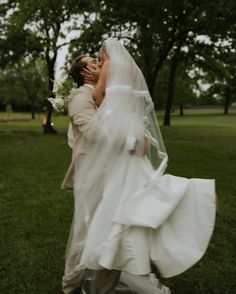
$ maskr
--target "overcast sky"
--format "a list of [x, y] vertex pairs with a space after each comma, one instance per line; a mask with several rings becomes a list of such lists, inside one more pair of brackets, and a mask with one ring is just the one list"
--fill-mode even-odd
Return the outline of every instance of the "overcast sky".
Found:
[[66, 56], [68, 53], [68, 49], [69, 45], [66, 45], [62, 47], [59, 50], [56, 64], [55, 71], [55, 76], [56, 80], [60, 79], [62, 74], [62, 69], [61, 69], [64, 65], [66, 57]]

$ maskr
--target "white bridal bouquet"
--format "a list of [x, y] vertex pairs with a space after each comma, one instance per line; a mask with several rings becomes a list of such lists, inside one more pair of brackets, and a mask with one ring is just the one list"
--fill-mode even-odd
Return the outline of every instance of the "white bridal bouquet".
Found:
[[52, 105], [55, 110], [59, 112], [63, 112], [64, 111], [65, 103], [64, 99], [63, 99], [59, 97], [57, 98], [58, 97], [54, 98], [50, 97], [46, 99], [52, 104]]
[[70, 92], [75, 86], [75, 84], [69, 79], [65, 78], [57, 81], [54, 81], [53, 93], [55, 97], [56, 98], [52, 97], [47, 98], [47, 99], [52, 105], [54, 109], [58, 112], [64, 112], [67, 107], [68, 101], [68, 97]]

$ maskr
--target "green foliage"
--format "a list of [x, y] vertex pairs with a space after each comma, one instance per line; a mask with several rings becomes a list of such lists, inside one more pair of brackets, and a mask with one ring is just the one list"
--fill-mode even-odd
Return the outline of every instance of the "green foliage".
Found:
[[57, 95], [55, 96], [61, 97], [65, 100], [69, 96], [71, 89], [77, 87], [77, 86], [71, 78], [67, 78], [63, 80], [61, 84], [58, 84], [58, 86], [56, 92]]
[[193, 105], [197, 103], [197, 97], [193, 90], [194, 85], [195, 81], [191, 78], [189, 76], [185, 71], [179, 71], [178, 73], [177, 71], [176, 83], [176, 87], [174, 104], [184, 104]]
[[21, 84], [18, 79], [18, 74], [16, 70], [11, 68], [12, 69], [2, 71], [0, 77], [0, 90], [1, 88], [0, 95], [0, 100], [2, 105], [10, 104], [13, 105], [17, 105], [24, 104], [26, 101], [26, 96], [23, 88]]
[[[200, 63], [205, 62], [207, 68], [207, 52], [211, 52], [220, 40], [229, 38], [229, 30], [231, 31], [234, 22], [232, 16], [236, 14], [233, 8], [233, 0], [230, 4], [220, 1], [191, 1], [185, 0], [177, 1], [157, 1], [151, 0], [134, 2], [130, 0], [122, 1], [102, 0], [104, 1], [95, 1], [97, 5], [94, 11], [97, 16], [88, 18], [89, 21], [85, 22], [81, 27], [82, 33], [79, 39], [72, 44], [70, 50], [74, 54], [82, 53], [86, 52], [91, 53], [97, 51], [103, 40], [110, 36], [114, 36], [122, 39], [132, 54], [143, 71], [157, 108], [159, 104], [159, 93], [163, 91], [159, 86], [163, 83], [160, 79], [162, 67], [169, 63], [180, 47], [180, 52], [177, 57], [178, 61], [178, 66], [185, 67], [184, 71], [187, 77], [187, 72], [191, 70], [197, 65], [201, 69]], [[189, 92], [187, 96], [191, 95], [191, 99], [195, 99], [194, 94]], [[204, 38], [210, 40], [210, 42], [204, 42]], [[165, 101], [167, 94], [165, 93], [163, 101]], [[206, 37], [198, 38], [199, 35]], [[228, 47], [225, 42], [225, 47]]]
[[[43, 56], [47, 67], [48, 74], [49, 92], [53, 90], [54, 69], [59, 49], [67, 42], [66, 38], [68, 33], [73, 32], [74, 38], [70, 43], [70, 53], [67, 59], [68, 63], [76, 55], [83, 53], [96, 54], [104, 39], [110, 36], [122, 39], [145, 75], [155, 106], [166, 103], [167, 97], [174, 102], [174, 97], [187, 96], [196, 99], [189, 89], [196, 88], [201, 95], [201, 100], [217, 97], [213, 102], [222, 101], [227, 97], [227, 103], [235, 100], [235, 53], [236, 27], [235, 23], [236, 11], [236, 5], [234, 0], [227, 1], [213, 0], [206, 1], [185, 0], [177, 1], [169, 0], [165, 1], [159, 0], [134, 1], [130, 0], [118, 1], [114, 0], [90, 1], [62, 0], [58, 1], [48, 0], [38, 1], [22, 0], [13, 0], [2, 6], [0, 10], [1, 22], [0, 53], [1, 57], [0, 66], [5, 66], [11, 61], [16, 61], [25, 56]], [[169, 80], [171, 68], [170, 64], [174, 58], [178, 77], [173, 77], [171, 82], [165, 87], [162, 79], [164, 66], [165, 78]], [[207, 94], [198, 84], [206, 83], [210, 85]], [[191, 72], [195, 72], [193, 81], [187, 78]], [[174, 87], [176, 94], [169, 94]], [[183, 89], [190, 92], [184, 94]], [[195, 80], [195, 86], [191, 85]], [[181, 95], [176, 92], [182, 91]], [[171, 105], [172, 101], [167, 105]]]
[[48, 73], [49, 90], [52, 91], [53, 85], [51, 80], [54, 80], [54, 68], [59, 48], [63, 46], [66, 35], [69, 30], [69, 24], [72, 18], [84, 13], [84, 8], [89, 9], [90, 5], [85, 1], [81, 0], [79, 1], [71, 0], [51, 1], [53, 0], [33, 1], [28, 0], [18, 1], [16, 0], [9, 3], [9, 8], [11, 12], [3, 18], [4, 25], [3, 36], [0, 40], [1, 46], [0, 52], [2, 57], [1, 59], [0, 66], [6, 66], [11, 61], [16, 61], [25, 56], [43, 56], [46, 65]]
[[43, 101], [47, 94], [47, 80], [45, 64], [43, 63], [42, 59], [24, 59], [17, 63], [12, 64], [7, 67], [1, 72], [0, 77], [0, 90], [0, 100], [2, 104], [10, 104], [19, 110], [22, 106], [23, 109], [28, 106], [33, 112], [37, 110], [41, 112]]
[[[55, 73], [55, 66], [59, 49], [65, 44], [66, 31], [69, 30], [69, 23], [72, 21], [73, 17], [80, 16], [91, 6], [88, 1], [80, 0], [62, 0], [58, 1], [52, 0], [38, 0], [34, 1], [28, 0], [14, 0], [9, 2], [9, 14], [4, 17], [4, 33], [2, 38], [0, 38], [0, 54], [2, 57], [0, 64], [0, 66], [4, 67], [11, 61], [15, 61], [26, 56], [31, 56], [35, 57], [42, 56], [44, 59], [47, 67], [48, 85], [48, 96], [52, 96], [53, 84]], [[56, 131], [52, 128], [51, 123], [52, 105], [45, 99], [45, 112], [44, 133], [55, 133]]]
[[[179, 68], [177, 72], [176, 79], [175, 84], [176, 82], [176, 86], [174, 95], [173, 108], [175, 104], [176, 105], [182, 104], [193, 105], [198, 104], [199, 100], [194, 92], [194, 88], [196, 81], [189, 76], [187, 72], [183, 68]], [[162, 68], [158, 76], [158, 84], [156, 85], [154, 95], [157, 99], [157, 109], [163, 109], [165, 104], [166, 94], [168, 90], [168, 85], [167, 80], [168, 82], [169, 67], [169, 63], [166, 63]], [[206, 101], [202, 101], [204, 105], [204, 103]]]

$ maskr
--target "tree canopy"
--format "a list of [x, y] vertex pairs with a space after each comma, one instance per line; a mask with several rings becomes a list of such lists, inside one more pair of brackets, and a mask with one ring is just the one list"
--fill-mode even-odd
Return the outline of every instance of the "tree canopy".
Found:
[[[78, 52], [83, 53], [95, 54], [105, 39], [110, 36], [119, 38], [127, 47], [144, 73], [151, 94], [153, 98], [156, 109], [163, 107], [165, 111], [164, 124], [170, 125], [171, 110], [174, 104], [181, 105], [195, 103], [198, 98], [201, 102], [207, 97], [211, 96], [224, 106], [224, 111], [228, 114], [228, 107], [235, 98], [235, 59], [236, 27], [235, 23], [236, 13], [236, 3], [232, 0], [227, 1], [213, 0], [206, 1], [202, 0], [154, 0], [138, 1], [125, 0], [121, 1], [109, 0], [78, 1], [74, 0], [38, 0], [34, 1], [26, 0], [13, 0], [0, 5], [1, 34], [0, 39], [0, 66], [4, 68], [25, 58], [43, 58], [47, 69], [48, 93], [51, 97], [55, 75], [55, 67], [59, 49], [69, 43], [69, 54], [67, 61], [72, 59]], [[45, 132], [54, 131], [51, 126], [51, 106], [47, 104]], [[73, 39], [68, 40], [68, 35], [73, 32]], [[203, 83], [207, 87], [200, 87]]]

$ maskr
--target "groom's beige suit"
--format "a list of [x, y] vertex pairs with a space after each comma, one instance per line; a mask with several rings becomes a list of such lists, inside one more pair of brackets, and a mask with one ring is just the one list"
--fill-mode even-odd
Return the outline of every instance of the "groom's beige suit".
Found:
[[92, 121], [95, 114], [97, 108], [92, 96], [92, 86], [84, 85], [73, 91], [69, 97], [68, 106], [68, 114], [71, 122], [73, 135], [72, 160], [64, 179], [61, 188], [73, 188], [73, 182], [75, 167], [75, 163], [79, 156], [87, 153], [88, 146], [93, 138], [94, 133], [92, 127]]
[[[70, 93], [68, 104], [68, 114], [71, 122], [73, 135], [72, 152], [72, 158], [71, 163], [62, 184], [61, 188], [73, 188], [74, 182], [74, 176], [79, 174], [76, 172], [80, 165], [80, 161], [83, 161], [89, 146], [94, 139], [94, 135], [96, 132], [92, 123], [97, 108], [92, 96], [93, 86], [89, 85], [84, 85]], [[62, 284], [63, 293], [67, 294], [71, 294], [75, 288], [80, 287], [87, 271], [81, 271], [76, 274], [75, 267], [80, 257], [80, 248], [77, 255], [75, 248], [73, 253], [67, 261], [66, 259], [65, 273]], [[120, 272], [115, 270], [113, 271], [101, 270], [96, 272], [96, 276], [95, 285], [97, 293], [102, 294], [110, 293], [115, 287], [119, 280]], [[66, 277], [68, 273], [74, 273], [72, 279]], [[74, 188], [74, 197], [77, 197], [76, 192]]]

